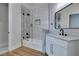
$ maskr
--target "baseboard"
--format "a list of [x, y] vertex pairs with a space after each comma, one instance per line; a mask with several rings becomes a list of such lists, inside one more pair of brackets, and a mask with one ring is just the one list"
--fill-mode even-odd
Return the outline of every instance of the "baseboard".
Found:
[[8, 43], [3, 43], [5, 44], [0, 44], [0, 54], [2, 54], [8, 52]]
[[8, 52], [8, 47], [3, 47], [5, 48], [0, 48], [0, 54], [4, 54], [4, 53]]

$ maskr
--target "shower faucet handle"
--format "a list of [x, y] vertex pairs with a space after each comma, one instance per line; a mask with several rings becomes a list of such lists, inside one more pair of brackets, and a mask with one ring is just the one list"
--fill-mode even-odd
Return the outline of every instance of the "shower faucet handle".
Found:
[[28, 35], [28, 33], [25, 34]]

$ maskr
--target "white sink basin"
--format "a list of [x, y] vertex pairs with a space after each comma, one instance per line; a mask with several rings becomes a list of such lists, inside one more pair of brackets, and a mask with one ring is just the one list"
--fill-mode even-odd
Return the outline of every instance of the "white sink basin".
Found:
[[75, 37], [69, 36], [63, 36], [55, 34], [56, 35], [52, 34], [47, 34], [50, 36], [58, 38], [64, 40], [68, 41], [75, 40], [79, 40], [79, 37]]

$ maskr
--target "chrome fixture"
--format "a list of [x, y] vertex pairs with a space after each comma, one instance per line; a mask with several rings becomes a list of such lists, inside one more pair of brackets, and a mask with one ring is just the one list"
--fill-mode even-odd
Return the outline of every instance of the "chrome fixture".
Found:
[[68, 35], [66, 34], [65, 34], [63, 29], [61, 27], [59, 35], [66, 36]]
[[61, 32], [60, 35], [64, 36], [64, 31], [61, 27], [60, 32]]

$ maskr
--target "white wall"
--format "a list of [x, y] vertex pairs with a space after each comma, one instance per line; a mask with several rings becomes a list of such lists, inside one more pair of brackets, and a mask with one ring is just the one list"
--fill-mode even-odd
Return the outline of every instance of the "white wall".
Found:
[[50, 26], [49, 30], [53, 31], [55, 27], [53, 26], [55, 26], [54, 21], [55, 16], [54, 18], [55, 14], [54, 16], [57, 5], [56, 3], [51, 3], [50, 6], [50, 13], [49, 11], [50, 15], [50, 21], [49, 26]]
[[[64, 7], [66, 6], [64, 4], [63, 6], [58, 8], [57, 4], [50, 4], [50, 30], [54, 33], [55, 32], [59, 32], [57, 31], [59, 30], [55, 29], [54, 24], [55, 23], [54, 20], [54, 16], [55, 12], [59, 10]], [[79, 29], [63, 29], [65, 30], [65, 34], [66, 33], [70, 36], [75, 36], [79, 37]], [[51, 21], [53, 24], [54, 25], [51, 25]]]
[[[48, 29], [48, 14], [49, 16], [48, 11], [48, 4], [44, 4], [40, 3], [41, 4], [35, 4], [33, 10], [33, 38], [36, 39], [41, 39], [42, 35], [42, 30], [44, 29]], [[40, 19], [40, 24], [39, 24], [36, 22], [35, 21], [36, 19]]]
[[2, 3], [0, 3], [0, 48], [6, 46], [8, 46], [8, 4]]
[[12, 3], [14, 4], [9, 4], [9, 33], [10, 31], [9, 38], [9, 50], [12, 50], [17, 48], [21, 46], [21, 8], [20, 4]]

